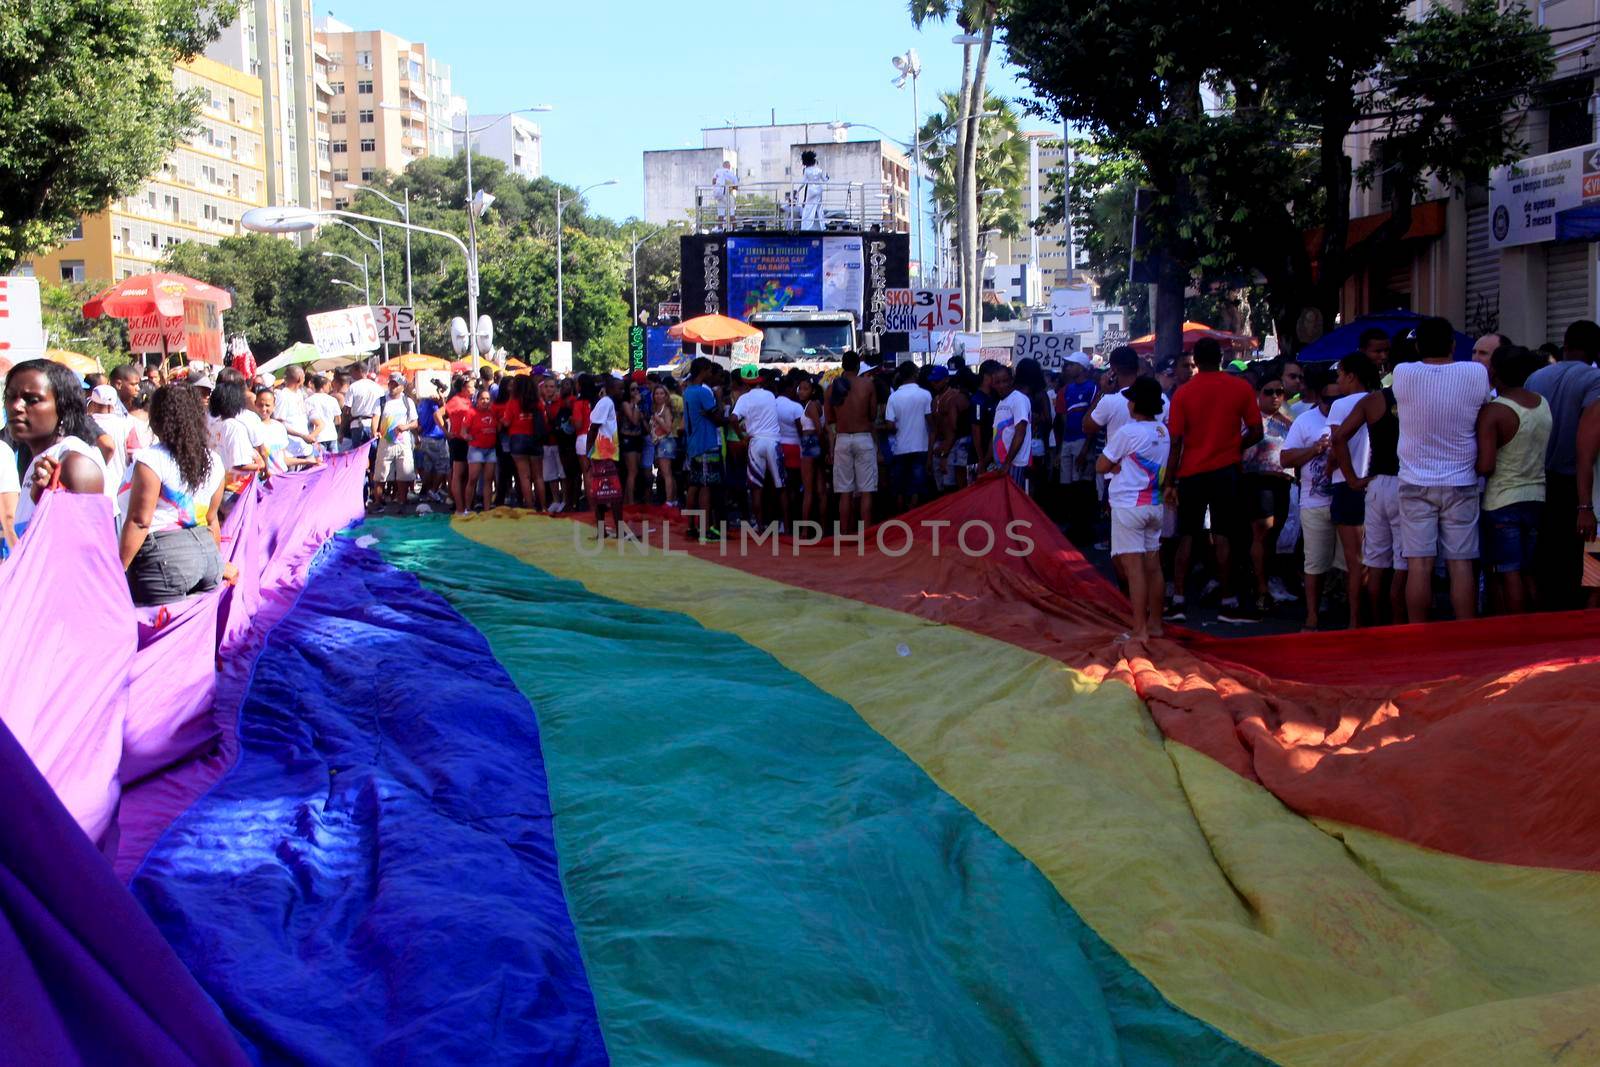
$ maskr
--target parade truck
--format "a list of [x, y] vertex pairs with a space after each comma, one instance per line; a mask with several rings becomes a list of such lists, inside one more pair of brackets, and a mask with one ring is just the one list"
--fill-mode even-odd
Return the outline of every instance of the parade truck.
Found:
[[[862, 183], [835, 183], [827, 189], [822, 230], [801, 230], [788, 215], [766, 211], [766, 205], [784, 202], [783, 189], [741, 199], [731, 221], [721, 220], [713, 209], [696, 213], [695, 233], [680, 238], [680, 294], [682, 319], [717, 313], [743, 321], [763, 331], [758, 360], [764, 366], [822, 369], [837, 365], [845, 351], [879, 352], [887, 359], [908, 349], [907, 333], [888, 331], [887, 291], [910, 286], [910, 235], [897, 229], [905, 223], [893, 217], [893, 199]], [[713, 203], [709, 188], [704, 202]]]

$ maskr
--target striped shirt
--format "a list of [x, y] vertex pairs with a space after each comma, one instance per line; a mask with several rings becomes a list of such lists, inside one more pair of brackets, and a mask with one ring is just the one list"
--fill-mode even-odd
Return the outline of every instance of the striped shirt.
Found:
[[1428, 487], [1476, 486], [1476, 422], [1479, 410], [1492, 397], [1486, 369], [1474, 362], [1445, 363], [1405, 363], [1394, 369], [1393, 388], [1399, 420], [1399, 481], [1403, 484]]

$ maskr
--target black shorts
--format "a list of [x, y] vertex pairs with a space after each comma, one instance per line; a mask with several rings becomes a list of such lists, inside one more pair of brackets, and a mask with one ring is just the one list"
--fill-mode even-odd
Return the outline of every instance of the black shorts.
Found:
[[640, 453], [644, 452], [645, 436], [641, 434], [620, 434], [620, 452], [625, 453]]
[[514, 434], [507, 437], [507, 450], [510, 455], [520, 457], [532, 457], [535, 452], [535, 439], [533, 435], [526, 435]]
[[466, 439], [452, 437], [447, 439], [449, 459], [453, 463], [467, 463], [469, 447]]
[[1332, 484], [1330, 515], [1332, 522], [1338, 526], [1364, 526], [1365, 514], [1365, 491], [1352, 489], [1348, 484], [1340, 482]]
[[1277, 527], [1281, 528], [1288, 514], [1290, 495], [1290, 480], [1282, 476], [1258, 473], [1245, 473], [1242, 478], [1247, 517], [1252, 520], [1274, 519]]
[[1179, 534], [1187, 536], [1199, 536], [1205, 534], [1208, 509], [1210, 514], [1210, 528], [1213, 532], [1231, 537], [1237, 534], [1242, 520], [1241, 495], [1241, 467], [1234, 465], [1177, 479]]

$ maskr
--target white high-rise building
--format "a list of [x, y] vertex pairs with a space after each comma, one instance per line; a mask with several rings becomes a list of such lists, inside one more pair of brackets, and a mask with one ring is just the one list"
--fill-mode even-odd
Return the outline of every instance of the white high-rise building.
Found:
[[[541, 131], [538, 125], [521, 115], [511, 115], [503, 118], [493, 115], [472, 115], [465, 118], [464, 127], [480, 131], [470, 135], [474, 152], [480, 156], [495, 158], [505, 162], [512, 172], [527, 180], [536, 180], [542, 173]], [[465, 144], [466, 136], [457, 133], [455, 140], [458, 150]]]

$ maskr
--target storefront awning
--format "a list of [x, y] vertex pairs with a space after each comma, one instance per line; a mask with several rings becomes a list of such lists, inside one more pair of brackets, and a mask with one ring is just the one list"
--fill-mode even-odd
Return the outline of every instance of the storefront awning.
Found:
[[[1413, 206], [1411, 222], [1402, 239], [1407, 240], [1439, 237], [1445, 230], [1447, 200], [1437, 199]], [[1392, 212], [1387, 211], [1354, 218], [1349, 221], [1346, 248], [1353, 248], [1367, 240], [1392, 218]], [[1319, 259], [1325, 232], [1323, 226], [1306, 230], [1307, 250], [1314, 263]]]

